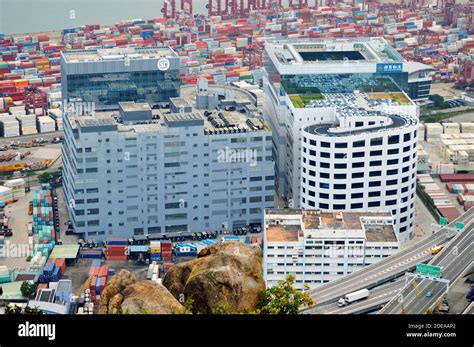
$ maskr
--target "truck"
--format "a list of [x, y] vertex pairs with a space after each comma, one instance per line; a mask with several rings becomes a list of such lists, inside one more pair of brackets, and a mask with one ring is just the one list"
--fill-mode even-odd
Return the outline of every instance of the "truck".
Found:
[[347, 305], [353, 302], [365, 299], [369, 296], [369, 290], [367, 289], [363, 289], [347, 294], [339, 299], [337, 303], [338, 307], [342, 307]]

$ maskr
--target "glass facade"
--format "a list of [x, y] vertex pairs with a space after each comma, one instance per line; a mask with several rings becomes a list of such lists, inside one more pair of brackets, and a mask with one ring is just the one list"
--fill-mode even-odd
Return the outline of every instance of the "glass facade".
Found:
[[323, 74], [301, 75], [286, 75], [282, 76], [281, 84], [282, 88], [281, 93], [294, 94], [317, 93], [352, 93], [356, 90], [363, 92], [398, 92], [401, 90], [406, 90], [408, 86], [407, 81], [408, 77], [408, 73], [396, 74], [383, 74], [357, 73], [350, 73], [348, 74]]
[[85, 102], [95, 102], [97, 109], [105, 109], [116, 108], [119, 102], [127, 101], [144, 102], [154, 105], [161, 103], [168, 102], [169, 98], [179, 96], [180, 81], [179, 70], [174, 69], [166, 71], [143, 71], [89, 74], [72, 75], [68, 75], [67, 80], [67, 91], [69, 100], [78, 98]]

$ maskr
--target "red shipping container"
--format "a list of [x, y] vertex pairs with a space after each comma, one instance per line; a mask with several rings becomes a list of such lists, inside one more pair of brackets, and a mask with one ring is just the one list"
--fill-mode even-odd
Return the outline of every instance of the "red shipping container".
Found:
[[101, 277], [107, 277], [108, 275], [109, 267], [107, 266], [102, 266], [101, 268], [100, 266], [99, 275]]
[[[63, 275], [66, 269], [66, 262], [64, 258], [59, 258], [55, 260], [55, 263], [58, 268], [60, 268], [61, 274]], [[54, 232], [53, 233], [54, 235]]]
[[99, 268], [97, 267], [91, 267], [89, 272], [89, 276], [91, 276], [98, 277], [99, 275]]

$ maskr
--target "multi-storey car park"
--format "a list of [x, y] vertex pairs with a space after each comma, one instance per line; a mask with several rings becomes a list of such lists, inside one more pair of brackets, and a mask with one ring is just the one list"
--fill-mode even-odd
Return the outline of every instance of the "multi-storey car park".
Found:
[[265, 92], [264, 115], [273, 133], [273, 153], [275, 160], [277, 191], [290, 207], [351, 210], [356, 209], [373, 209], [391, 211], [394, 219], [394, 225], [401, 241], [412, 237], [414, 221], [417, 126], [418, 108], [407, 94], [411, 90], [410, 77], [415, 71], [428, 73], [431, 69], [423, 64], [407, 62], [381, 38], [358, 39], [323, 39], [318, 41], [304, 42], [273, 41], [266, 44], [264, 84]]
[[64, 193], [75, 232], [89, 238], [102, 239], [109, 236], [129, 237], [133, 235], [182, 231], [188, 232], [214, 230], [224, 230], [247, 225], [262, 225], [265, 208], [274, 207], [274, 171], [271, 150], [271, 132], [263, 122], [255, 117], [258, 113], [253, 102], [245, 92], [229, 87], [219, 92], [200, 83], [198, 92], [195, 88], [185, 88], [181, 97], [169, 99], [170, 108], [152, 110], [147, 104], [131, 103], [120, 103], [118, 112], [96, 112], [95, 117], [65, 115], [65, 141], [63, 147], [63, 168]]
[[295, 276], [297, 289], [304, 289], [305, 284], [310, 288], [314, 288], [324, 283], [329, 282], [377, 262], [397, 252], [400, 245], [395, 231], [390, 213], [381, 211], [359, 211], [355, 212], [288, 209], [267, 209], [265, 215], [264, 240], [263, 244], [264, 262], [264, 276], [267, 286], [277, 285], [280, 280], [284, 280], [288, 274]]
[[153, 106], [167, 103], [170, 97], [179, 97], [180, 79], [179, 73], [180, 63], [178, 55], [172, 49], [165, 47], [120, 47], [122, 48], [87, 50], [78, 50], [62, 51], [61, 56], [61, 66], [62, 78], [61, 83], [63, 100], [79, 102], [93, 102], [96, 110], [118, 109], [118, 102], [126, 101], [145, 102]]

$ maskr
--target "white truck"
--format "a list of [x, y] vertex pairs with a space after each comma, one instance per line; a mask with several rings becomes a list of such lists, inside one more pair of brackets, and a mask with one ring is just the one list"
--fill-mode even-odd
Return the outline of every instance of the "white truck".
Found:
[[338, 307], [342, 307], [347, 305], [353, 302], [361, 300], [367, 298], [369, 295], [369, 290], [367, 289], [363, 289], [356, 291], [345, 295], [345, 296], [340, 298], [337, 303]]

